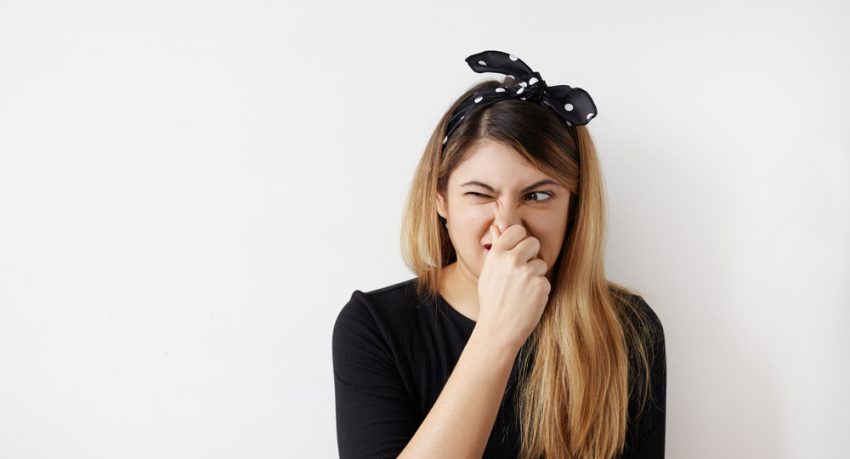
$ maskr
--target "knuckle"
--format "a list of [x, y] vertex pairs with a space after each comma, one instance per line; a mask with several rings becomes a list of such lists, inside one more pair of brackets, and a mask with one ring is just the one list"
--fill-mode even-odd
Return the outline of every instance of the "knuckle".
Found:
[[524, 268], [525, 263], [523, 263], [519, 257], [516, 254], [512, 253], [510, 259], [513, 266], [520, 269]]

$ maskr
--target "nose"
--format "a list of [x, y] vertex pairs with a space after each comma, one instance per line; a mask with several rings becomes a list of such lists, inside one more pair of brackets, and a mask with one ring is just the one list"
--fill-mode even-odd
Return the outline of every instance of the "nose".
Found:
[[515, 224], [521, 224], [522, 220], [520, 212], [517, 208], [518, 206], [510, 202], [497, 201], [496, 206], [493, 223], [499, 228], [500, 232], [504, 232], [509, 227]]

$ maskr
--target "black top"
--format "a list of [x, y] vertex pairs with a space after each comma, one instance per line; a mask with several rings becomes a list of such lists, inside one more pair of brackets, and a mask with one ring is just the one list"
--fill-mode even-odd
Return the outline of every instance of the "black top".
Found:
[[[337, 317], [333, 331], [332, 346], [338, 447], [341, 458], [395, 458], [400, 454], [436, 401], [461, 354], [476, 323], [458, 312], [438, 295], [435, 302], [424, 302], [415, 293], [415, 278], [400, 283], [365, 293], [356, 289]], [[656, 336], [652, 363], [651, 390], [653, 401], [641, 417], [635, 421], [636, 405], [630, 403], [627, 441], [623, 458], [662, 458], [664, 454], [666, 375], [663, 329], [656, 315], [641, 297], [636, 297], [639, 307], [643, 308]], [[519, 429], [515, 422], [514, 398], [520, 360], [516, 358], [483, 458], [518, 458], [520, 443]]]

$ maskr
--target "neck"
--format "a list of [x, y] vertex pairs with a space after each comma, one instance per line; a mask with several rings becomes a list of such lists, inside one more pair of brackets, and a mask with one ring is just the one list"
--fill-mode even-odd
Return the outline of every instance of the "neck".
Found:
[[441, 296], [456, 310], [463, 315], [473, 320], [477, 320], [479, 308], [477, 285], [478, 279], [461, 263], [456, 261], [444, 268], [441, 278], [439, 288]]

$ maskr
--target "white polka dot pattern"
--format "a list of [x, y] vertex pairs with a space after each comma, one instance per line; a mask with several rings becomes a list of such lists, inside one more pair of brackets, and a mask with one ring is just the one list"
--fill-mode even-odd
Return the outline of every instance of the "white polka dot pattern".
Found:
[[499, 51], [489, 50], [468, 56], [466, 62], [477, 74], [490, 72], [503, 74], [516, 83], [505, 85], [506, 81], [501, 85], [476, 92], [463, 102], [451, 116], [443, 142], [445, 144], [452, 133], [471, 111], [480, 109], [503, 100], [515, 99], [537, 103], [547, 107], [557, 114], [569, 127], [586, 124], [598, 114], [595, 104], [589, 94], [581, 88], [560, 85], [548, 86], [538, 72], [534, 71], [517, 56]]

